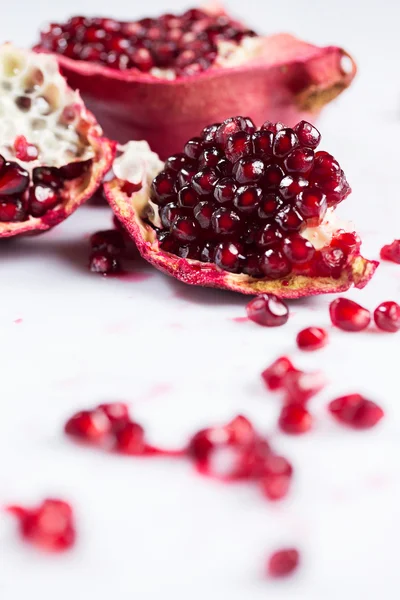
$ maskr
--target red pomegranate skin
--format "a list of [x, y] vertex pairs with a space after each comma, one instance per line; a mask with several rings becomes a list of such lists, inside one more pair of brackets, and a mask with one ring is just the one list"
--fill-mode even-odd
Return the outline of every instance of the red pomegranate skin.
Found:
[[[291, 126], [301, 120], [314, 121], [324, 105], [331, 101], [350, 85], [356, 73], [356, 66], [353, 59], [341, 48], [335, 46], [319, 47], [307, 43], [287, 34], [279, 34], [262, 38], [262, 48], [258, 56], [237, 67], [225, 68], [214, 66], [202, 73], [172, 80], [160, 79], [136, 69], [121, 71], [86, 61], [76, 60], [60, 55], [55, 55], [70, 86], [79, 90], [85, 102], [97, 117], [106, 134], [122, 143], [132, 140], [146, 140], [162, 159], [181, 149], [185, 142], [211, 123], [220, 122], [235, 114], [248, 114], [259, 127], [265, 120], [265, 114], [271, 121], [282, 121]], [[46, 51], [38, 46], [35, 51]]]

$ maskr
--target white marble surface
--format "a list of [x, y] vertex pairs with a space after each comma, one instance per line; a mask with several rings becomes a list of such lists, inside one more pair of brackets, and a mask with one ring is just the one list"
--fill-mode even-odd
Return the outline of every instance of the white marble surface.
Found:
[[[305, 325], [329, 325], [327, 297], [291, 303], [292, 316], [286, 327], [271, 331], [231, 319], [244, 314], [245, 299], [232, 294], [187, 288], [140, 263], [133, 267], [149, 276], [141, 281], [107, 280], [87, 273], [87, 234], [111, 223], [107, 209], [85, 208], [46, 236], [1, 244], [0, 359], [1, 389], [0, 448], [0, 505], [10, 502], [33, 503], [48, 495], [69, 498], [76, 508], [79, 536], [75, 550], [59, 557], [40, 554], [19, 541], [13, 520], [0, 514], [0, 600], [138, 599], [211, 600], [300, 600], [397, 600], [399, 596], [400, 407], [398, 389], [399, 336], [371, 332], [354, 335], [332, 331], [330, 347], [313, 355], [300, 355], [293, 344], [296, 332]], [[340, 213], [355, 220], [365, 239], [365, 254], [375, 259], [382, 244], [400, 236], [399, 153], [400, 123], [399, 12], [396, 0], [357, 2], [286, 1], [280, 3], [232, 0], [226, 4], [239, 13], [247, 12], [249, 24], [266, 31], [289, 30], [320, 44], [342, 43], [359, 61], [360, 73], [352, 89], [326, 111], [319, 124], [324, 136], [323, 146], [339, 157], [354, 191]], [[274, 505], [266, 503], [254, 489], [238, 486], [225, 487], [197, 477], [187, 464], [162, 460], [137, 460], [103, 455], [69, 444], [60, 433], [65, 419], [75, 410], [106, 400], [126, 400], [156, 443], [176, 446], [198, 427], [226, 419], [241, 411], [272, 436], [275, 446], [292, 460], [296, 469], [295, 486], [287, 501]], [[290, 354], [301, 367], [325, 371], [331, 384], [311, 405], [318, 421], [314, 432], [297, 440], [283, 436], [274, 429], [280, 401], [264, 390], [258, 374], [280, 353]], [[50, 1], [16, 0], [1, 13], [0, 37], [26, 46], [35, 40], [35, 32], [43, 20], [64, 18], [70, 13], [100, 13], [126, 17], [186, 7], [186, 2], [151, 2], [143, 10], [120, 0], [86, 0]], [[362, 392], [381, 403], [388, 413], [380, 427], [369, 433], [348, 432], [332, 422], [326, 414], [325, 404], [339, 393]], [[363, 291], [347, 294], [372, 309], [381, 301], [400, 298], [400, 266], [383, 263], [369, 286]], [[263, 579], [263, 564], [269, 552], [286, 543], [302, 549], [303, 566], [291, 580], [274, 584]]]

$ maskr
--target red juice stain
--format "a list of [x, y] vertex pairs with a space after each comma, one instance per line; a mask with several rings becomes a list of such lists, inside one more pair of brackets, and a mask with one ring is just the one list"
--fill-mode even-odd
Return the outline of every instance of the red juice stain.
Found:
[[141, 272], [131, 273], [133, 272], [122, 272], [113, 277], [115, 278], [122, 281], [135, 282], [139, 282], [144, 281], [152, 277], [151, 276], [151, 275], [147, 273]]
[[20, 324], [24, 321], [23, 320], [22, 318], [18, 318], [14, 320], [14, 323], [16, 324]]
[[246, 316], [239, 316], [241, 317], [236, 317], [230, 318], [230, 320], [237, 323], [242, 323], [250, 321], [248, 320], [250, 319]]

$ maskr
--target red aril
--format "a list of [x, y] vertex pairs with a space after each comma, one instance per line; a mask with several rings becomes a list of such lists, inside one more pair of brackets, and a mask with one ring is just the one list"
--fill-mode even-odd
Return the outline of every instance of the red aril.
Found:
[[263, 326], [272, 327], [284, 325], [288, 321], [289, 315], [289, 310], [286, 304], [282, 300], [271, 294], [264, 294], [253, 299], [246, 307], [248, 318], [258, 324]]
[[317, 350], [325, 346], [328, 342], [328, 334], [325, 329], [321, 328], [313, 327], [308, 327], [298, 333], [296, 340], [297, 344], [299, 348], [305, 351], [312, 351]]
[[338, 421], [355, 429], [369, 429], [374, 427], [384, 416], [384, 411], [375, 403], [359, 394], [351, 394], [336, 399], [331, 402], [328, 407], [330, 412]]
[[102, 410], [96, 409], [94, 410], [89, 410], [81, 411], [72, 416], [66, 423], [64, 429], [66, 434], [80, 441], [86, 442], [97, 445], [104, 443], [111, 431], [111, 426], [109, 418]]
[[286, 402], [290, 404], [304, 404], [323, 389], [326, 384], [326, 378], [320, 371], [312, 372], [306, 372], [296, 370], [290, 371], [283, 377], [282, 386], [286, 394]]
[[380, 256], [382, 259], [400, 264], [400, 240], [394, 240], [391, 244], [383, 246], [380, 252]]
[[291, 362], [287, 357], [281, 357], [276, 360], [266, 369], [262, 373], [262, 377], [267, 387], [272, 391], [274, 391], [282, 388], [283, 382], [285, 377], [287, 373], [297, 371]]
[[368, 327], [371, 320], [371, 316], [369, 311], [353, 301], [345, 298], [338, 298], [331, 303], [330, 308], [330, 316], [333, 325], [345, 331], [354, 332], [362, 331]]
[[400, 330], [400, 306], [395, 302], [391, 301], [387, 301], [382, 303], [375, 309], [374, 314], [374, 319], [376, 324], [378, 328], [385, 331], [394, 333]]
[[300, 559], [299, 551], [294, 548], [287, 548], [274, 552], [268, 559], [267, 571], [269, 576], [275, 578], [285, 577], [293, 573], [297, 569]]
[[278, 423], [281, 430], [286, 433], [291, 434], [302, 434], [307, 432], [312, 428], [313, 418], [307, 409], [301, 404], [289, 404], [283, 407], [280, 414]]
[[278, 500], [284, 498], [287, 494], [290, 487], [293, 474], [293, 469], [290, 463], [283, 457], [270, 453], [270, 455], [264, 460], [263, 473], [260, 479], [260, 485], [263, 492], [269, 500]]

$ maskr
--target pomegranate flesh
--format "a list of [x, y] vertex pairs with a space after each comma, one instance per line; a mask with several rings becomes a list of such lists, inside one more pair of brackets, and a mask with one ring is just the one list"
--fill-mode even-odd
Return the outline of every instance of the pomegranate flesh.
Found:
[[[293, 124], [303, 118], [314, 118], [324, 106], [350, 85], [356, 73], [355, 61], [341, 48], [333, 46], [319, 48], [287, 34], [260, 36], [216, 6], [208, 9], [192, 9], [181, 15], [165, 14], [157, 18], [147, 18], [132, 22], [123, 22], [110, 19], [76, 16], [63, 23], [52, 23], [42, 31], [36, 51], [55, 54], [71, 86], [80, 90], [85, 101], [98, 117], [107, 134], [121, 143], [134, 139], [147, 141], [164, 159], [181, 148], [184, 143], [209, 123], [221, 122], [233, 114], [247, 111], [259, 126], [267, 112], [273, 120], [283, 120]], [[295, 153], [289, 164], [306, 166], [308, 154]]]
[[[361, 257], [359, 238], [353, 233], [344, 231], [345, 224], [339, 221], [334, 212], [338, 204], [349, 195], [350, 189], [343, 171], [335, 158], [326, 152], [317, 150], [320, 138], [318, 130], [309, 123], [301, 122], [293, 129], [267, 121], [258, 131], [250, 118], [234, 117], [205, 128], [200, 136], [187, 141], [182, 153], [171, 156], [164, 164], [142, 143], [131, 142], [120, 149], [121, 154], [114, 162], [114, 179], [104, 185], [105, 194], [118, 219], [133, 238], [142, 256], [159, 269], [189, 284], [223, 288], [247, 294], [272, 294], [281, 298], [291, 298], [346, 290], [353, 285], [363, 287], [372, 276], [378, 264]], [[140, 192], [124, 193], [127, 181], [137, 186], [141, 182]]]
[[0, 237], [8, 237], [20, 234], [44, 231], [60, 223], [93, 194], [111, 165], [115, 152], [115, 144], [102, 136], [102, 131], [91, 113], [87, 111], [78, 93], [71, 90], [60, 73], [55, 58], [17, 49], [9, 43], [0, 46], [0, 221]]
[[38, 507], [30, 509], [14, 505], [7, 507], [8, 512], [13, 515], [18, 519], [21, 533], [24, 539], [36, 546], [48, 551], [57, 552], [61, 552], [67, 550], [75, 544], [76, 535], [72, 507], [67, 503], [58, 499], [45, 499]]

